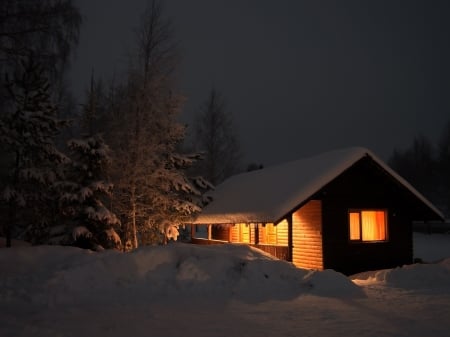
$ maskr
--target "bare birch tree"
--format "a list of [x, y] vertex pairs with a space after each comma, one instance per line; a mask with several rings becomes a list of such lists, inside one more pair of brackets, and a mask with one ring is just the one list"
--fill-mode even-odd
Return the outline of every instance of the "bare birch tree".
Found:
[[137, 56], [129, 73], [127, 84], [122, 89], [122, 103], [115, 106], [120, 112], [115, 114], [113, 138], [111, 142], [115, 155], [115, 173], [113, 178], [115, 185], [114, 201], [115, 211], [121, 216], [126, 236], [125, 241], [130, 248], [137, 248], [139, 237], [151, 237], [152, 242], [160, 241], [176, 230], [176, 224], [180, 217], [198, 210], [198, 206], [185, 195], [199, 195], [198, 191], [183, 173], [183, 167], [194, 159], [181, 156], [176, 152], [177, 147], [184, 137], [184, 127], [176, 121], [183, 99], [173, 91], [173, 72], [176, 67], [177, 49], [173, 39], [171, 23], [163, 17], [163, 10], [160, 1], [152, 1], [143, 15], [136, 33], [137, 41]]

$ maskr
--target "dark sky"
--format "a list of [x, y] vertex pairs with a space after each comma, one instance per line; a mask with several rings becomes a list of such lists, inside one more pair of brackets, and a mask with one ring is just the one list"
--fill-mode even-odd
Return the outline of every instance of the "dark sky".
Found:
[[[173, 21], [177, 39], [180, 43], [183, 59], [180, 71], [180, 86], [187, 99], [182, 118], [186, 123], [205, 98], [213, 85], [222, 92], [233, 115], [245, 155], [245, 163], [254, 162], [269, 165], [343, 147], [364, 145], [384, 159], [388, 158], [394, 148], [406, 148], [415, 136], [421, 134], [434, 142], [450, 117], [450, 1], [382, 0], [329, 1], [271, 0], [237, 1], [199, 0], [168, 0], [164, 2], [166, 15]], [[106, 79], [119, 75], [126, 67], [129, 50], [133, 47], [133, 30], [146, 4], [146, 0], [75, 0], [81, 10], [84, 20], [81, 39], [73, 69], [73, 85], [76, 93], [82, 93], [87, 86], [92, 68]]]

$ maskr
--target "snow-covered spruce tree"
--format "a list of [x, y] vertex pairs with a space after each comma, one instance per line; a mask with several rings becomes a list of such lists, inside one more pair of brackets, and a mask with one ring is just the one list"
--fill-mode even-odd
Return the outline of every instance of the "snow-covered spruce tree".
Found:
[[8, 103], [1, 116], [1, 143], [3, 164], [8, 176], [1, 184], [1, 194], [2, 210], [8, 210], [4, 225], [8, 245], [12, 234], [16, 235], [20, 232], [24, 233], [30, 241], [37, 243], [43, 242], [48, 238], [50, 229], [58, 220], [58, 205], [55, 193], [55, 183], [62, 179], [62, 166], [68, 158], [55, 147], [55, 139], [59, 134], [66, 122], [57, 118], [57, 107], [51, 102], [49, 85], [42, 68], [30, 56], [20, 60], [21, 67], [14, 74], [13, 78], [6, 81], [9, 98]]
[[153, 0], [142, 17], [136, 33], [137, 41], [137, 57], [130, 70], [127, 84], [122, 87], [121, 103], [115, 103], [114, 119], [108, 138], [114, 154], [114, 170], [112, 175], [114, 184], [114, 211], [120, 216], [125, 232], [125, 241], [128, 248], [136, 248], [139, 243], [164, 243], [167, 237], [176, 238], [178, 224], [182, 222], [182, 218], [200, 210], [194, 199], [200, 195], [199, 191], [185, 174], [184, 167], [194, 160], [195, 156], [185, 157], [177, 152], [177, 148], [184, 138], [184, 126], [176, 121], [182, 101], [181, 95], [174, 94], [173, 75], [177, 53], [173, 43], [170, 22], [163, 19], [161, 3]]
[[107, 206], [110, 199], [113, 185], [107, 181], [106, 170], [110, 160], [109, 155], [109, 149], [99, 134], [91, 136], [87, 136], [82, 139], [72, 139], [68, 143], [72, 160], [71, 168], [67, 174], [67, 178], [72, 182], [70, 190], [63, 195], [62, 202], [67, 215], [71, 217], [71, 229], [70, 233], [74, 244], [86, 248], [91, 248], [95, 249], [99, 245], [104, 248], [121, 248], [121, 240], [116, 230], [120, 227], [120, 222], [114, 213], [111, 212]]
[[71, 54], [78, 42], [80, 25], [82, 20], [81, 15], [74, 0], [44, 0], [40, 1], [32, 0], [1, 0], [0, 5], [0, 87], [4, 86], [5, 73], [11, 75], [21, 67], [18, 60], [27, 55], [32, 54], [35, 61], [44, 69], [46, 77], [51, 84], [51, 97], [53, 102], [57, 103], [59, 116], [68, 116], [75, 107], [74, 100], [70, 92], [67, 82]]
[[176, 239], [178, 225], [190, 215], [200, 210], [201, 200], [201, 187], [208, 187], [207, 183], [198, 178], [190, 180], [185, 171], [199, 157], [195, 155], [181, 155], [177, 150], [184, 137], [184, 127], [175, 120], [180, 107], [175, 98], [167, 93], [160, 91], [158, 96], [153, 96], [151, 90], [147, 91], [142, 86], [135, 94], [131, 94], [127, 110], [122, 114], [125, 118], [119, 123], [120, 127], [116, 129], [113, 143], [114, 157], [113, 163], [114, 171], [112, 176], [115, 188], [113, 202], [115, 212], [120, 216], [126, 235], [125, 240], [130, 248], [138, 247], [138, 240], [142, 244], [166, 243], [166, 238]]
[[110, 201], [113, 186], [108, 180], [107, 171], [110, 164], [110, 150], [99, 133], [94, 133], [96, 123], [98, 119], [99, 106], [101, 97], [92, 77], [90, 89], [87, 94], [87, 102], [84, 106], [81, 121], [82, 138], [69, 140], [68, 146], [72, 160], [66, 174], [67, 182], [65, 186], [66, 193], [61, 197], [61, 203], [66, 214], [72, 220], [68, 222], [70, 236], [66, 242], [87, 248], [121, 248], [121, 241], [117, 231], [121, 223], [114, 213], [110, 211], [107, 205]]
[[181, 154], [174, 151], [168, 155], [167, 159], [163, 158], [161, 167], [155, 171], [152, 178], [157, 188], [149, 197], [149, 201], [152, 207], [148, 213], [148, 219], [142, 226], [138, 226], [138, 232], [141, 238], [141, 243], [145, 244], [166, 243], [170, 240], [177, 240], [182, 229], [179, 227], [189, 219], [204, 206], [208, 202], [203, 197], [204, 192], [213, 188], [213, 186], [201, 176], [190, 177], [187, 173], [188, 169], [200, 159], [199, 154]]

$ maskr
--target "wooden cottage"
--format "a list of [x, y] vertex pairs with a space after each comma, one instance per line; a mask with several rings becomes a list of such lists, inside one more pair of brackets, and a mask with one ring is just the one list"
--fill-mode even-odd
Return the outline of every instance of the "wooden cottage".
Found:
[[413, 261], [412, 221], [443, 220], [443, 214], [407, 182], [366, 148], [350, 148], [234, 176], [219, 185], [212, 194], [213, 201], [204, 209], [192, 223], [192, 242], [199, 244], [230, 243], [245, 243], [263, 250], [284, 260], [291, 261], [298, 267], [312, 269], [332, 269], [348, 274], [409, 264]]

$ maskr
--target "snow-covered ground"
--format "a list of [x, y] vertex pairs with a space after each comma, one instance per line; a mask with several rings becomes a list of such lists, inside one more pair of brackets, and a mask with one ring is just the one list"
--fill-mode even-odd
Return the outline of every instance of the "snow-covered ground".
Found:
[[110, 251], [96, 253], [69, 247], [18, 247], [10, 249], [0, 249], [0, 336], [258, 336], [450, 336], [450, 235], [436, 235], [415, 234], [415, 256], [432, 263], [407, 266], [401, 268], [363, 273], [349, 278], [331, 270], [313, 272], [295, 268], [289, 263], [276, 260], [258, 251], [245, 246], [199, 246], [177, 243], [162, 247], [146, 247], [127, 254]]

